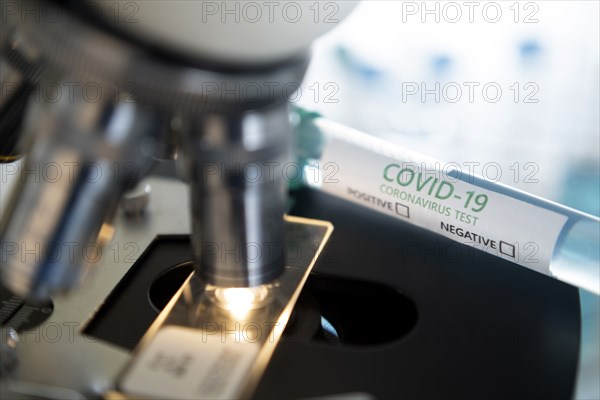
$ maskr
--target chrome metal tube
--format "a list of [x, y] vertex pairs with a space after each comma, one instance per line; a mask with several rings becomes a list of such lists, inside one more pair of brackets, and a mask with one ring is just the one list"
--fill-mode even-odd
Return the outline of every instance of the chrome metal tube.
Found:
[[188, 163], [192, 197], [193, 236], [192, 241], [197, 272], [207, 282], [215, 285], [233, 287], [255, 286], [269, 282], [279, 276], [284, 266], [284, 250], [283, 219], [286, 191], [283, 169], [289, 166], [290, 154], [291, 128], [289, 122], [287, 104], [282, 103], [263, 109], [236, 112], [202, 112], [195, 120], [187, 136], [186, 159]]
[[80, 98], [69, 99], [65, 97], [56, 103], [33, 101], [24, 133], [31, 143], [18, 185], [12, 196], [1, 223], [0, 245], [2, 250], [0, 259], [3, 285], [18, 295], [44, 299], [57, 292], [66, 291], [79, 283], [87, 266], [93, 265], [101, 256], [101, 245], [111, 238], [112, 228], [108, 223], [123, 192], [137, 182], [150, 166], [153, 142], [151, 138], [158, 125], [155, 113], [136, 104], [113, 99], [97, 102], [90, 102]]

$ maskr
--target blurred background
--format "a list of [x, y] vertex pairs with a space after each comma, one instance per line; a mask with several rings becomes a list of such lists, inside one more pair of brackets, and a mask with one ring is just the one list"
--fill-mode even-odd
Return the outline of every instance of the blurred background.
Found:
[[[304, 82], [297, 104], [355, 128], [460, 167], [476, 174], [558, 202], [596, 216], [600, 215], [600, 142], [599, 1], [473, 2], [470, 7], [464, 2], [363, 1], [345, 23], [315, 44], [313, 62]], [[583, 331], [577, 399], [600, 399], [599, 298], [581, 290]]]
[[597, 1], [479, 2], [471, 10], [461, 2], [430, 2], [366, 1], [361, 3], [347, 21], [316, 44], [312, 63], [297, 103], [355, 128], [448, 162], [454, 162], [483, 176], [562, 203], [594, 215], [599, 215], [599, 108], [599, 10]]
[[[368, 0], [360, 3], [354, 13], [339, 27], [315, 43], [314, 56], [300, 93], [294, 100], [296, 104], [354, 128], [458, 166], [464, 170], [558, 202], [596, 216], [600, 215], [600, 10], [598, 1], [506, 1], [498, 2], [380, 1]], [[598, 297], [581, 291], [583, 328], [580, 364], [576, 398], [600, 399], [600, 309]], [[5, 199], [13, 183], [15, 165], [1, 164], [2, 183], [1, 199]], [[335, 19], [335, 8], [322, 7], [323, 11]]]

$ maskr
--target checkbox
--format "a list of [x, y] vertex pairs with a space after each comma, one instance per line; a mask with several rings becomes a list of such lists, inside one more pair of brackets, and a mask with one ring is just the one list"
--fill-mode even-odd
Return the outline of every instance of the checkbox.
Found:
[[406, 218], [410, 218], [410, 216], [409, 207], [400, 203], [396, 203], [395, 209], [396, 207], [396, 213], [401, 216]]
[[510, 257], [515, 258], [515, 246], [505, 242], [501, 241], [500, 240], [500, 245], [499, 247], [500, 253]]

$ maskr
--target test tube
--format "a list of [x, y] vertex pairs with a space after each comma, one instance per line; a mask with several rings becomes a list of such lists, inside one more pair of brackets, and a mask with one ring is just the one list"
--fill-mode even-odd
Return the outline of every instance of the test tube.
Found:
[[292, 189], [306, 185], [375, 210], [442, 235], [456, 241], [596, 294], [600, 294], [599, 252], [600, 242], [600, 222], [598, 218], [510, 187], [463, 171], [457, 163], [444, 163], [324, 118], [318, 114], [295, 108], [292, 114], [295, 126], [297, 159], [302, 173], [290, 185]]

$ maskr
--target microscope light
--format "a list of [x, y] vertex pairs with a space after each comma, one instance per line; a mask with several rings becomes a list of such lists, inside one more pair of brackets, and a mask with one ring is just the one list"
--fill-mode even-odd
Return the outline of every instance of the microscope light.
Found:
[[265, 305], [269, 301], [272, 284], [265, 284], [254, 287], [224, 287], [208, 285], [207, 290], [213, 291], [213, 298], [217, 305], [230, 312], [235, 319], [243, 319], [252, 311]]

